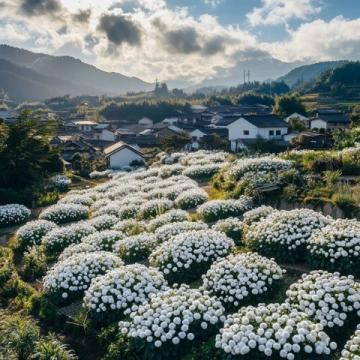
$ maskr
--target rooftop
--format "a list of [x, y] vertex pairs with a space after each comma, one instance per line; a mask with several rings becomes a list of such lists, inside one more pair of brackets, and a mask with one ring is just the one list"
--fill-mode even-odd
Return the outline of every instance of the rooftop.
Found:
[[140, 155], [143, 156], [142, 152], [132, 146], [125, 143], [121, 141], [119, 141], [105, 148], [104, 149], [103, 151], [106, 157], [107, 157], [113, 154], [114, 153], [119, 151], [125, 148], [127, 148]]

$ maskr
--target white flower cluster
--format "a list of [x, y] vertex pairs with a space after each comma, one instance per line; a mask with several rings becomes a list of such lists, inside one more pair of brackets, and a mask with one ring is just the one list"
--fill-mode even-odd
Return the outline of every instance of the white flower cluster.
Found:
[[357, 330], [350, 340], [346, 343], [344, 348], [342, 352], [341, 351], [341, 356], [340, 360], [360, 360], [360, 330]]
[[242, 216], [244, 212], [249, 210], [253, 207], [252, 199], [246, 196], [242, 196], [236, 200], [214, 200], [207, 202], [199, 207], [197, 211], [198, 216], [204, 221], [208, 223], [214, 222], [221, 219], [225, 219], [229, 217], [233, 217]]
[[66, 196], [58, 201], [58, 204], [78, 204], [83, 205], [89, 207], [94, 203], [94, 201], [90, 196], [84, 195], [80, 195], [70, 194]]
[[63, 227], [53, 229], [49, 232], [43, 237], [41, 242], [44, 247], [46, 254], [50, 257], [55, 257], [69, 245], [79, 243], [85, 237], [97, 231], [96, 229], [90, 226], [84, 222], [80, 222], [74, 224]]
[[310, 251], [309, 261], [311, 265], [317, 268], [333, 271], [337, 271], [346, 274], [360, 275], [360, 223], [356, 220], [338, 219], [320, 230], [313, 233], [309, 240], [308, 250]]
[[180, 208], [184, 210], [192, 209], [197, 207], [202, 204], [208, 201], [208, 194], [204, 190], [197, 188], [193, 189], [190, 189], [186, 191], [181, 192], [176, 198], [175, 201], [175, 205]]
[[336, 326], [340, 327], [344, 326], [346, 320], [352, 317], [360, 316], [360, 286], [350, 275], [349, 277], [341, 276], [337, 273], [330, 273], [323, 271], [314, 271], [307, 275], [303, 275], [302, 279], [290, 286], [286, 294], [288, 303], [292, 306], [304, 312], [315, 320], [319, 322], [325, 327], [331, 328]]
[[277, 210], [271, 207], [272, 206], [266, 206], [264, 205], [248, 211], [243, 214], [243, 220], [244, 224], [248, 225], [252, 225], [253, 223], [262, 221], [264, 219], [269, 215], [277, 211]]
[[129, 236], [136, 235], [146, 231], [147, 225], [145, 222], [133, 219], [126, 219], [128, 220], [123, 220], [116, 223], [113, 229], [124, 233], [125, 234]]
[[167, 283], [162, 274], [156, 269], [139, 264], [120, 267], [94, 279], [86, 292], [83, 300], [84, 306], [89, 311], [90, 317], [98, 321], [117, 321], [123, 316], [137, 310], [139, 305], [148, 301], [152, 295], [167, 289]]
[[171, 223], [177, 222], [188, 221], [189, 219], [189, 215], [186, 211], [175, 209], [173, 209], [164, 214], [161, 215], [155, 218], [149, 222], [148, 227], [149, 231], [153, 232], [154, 231], [158, 228], [164, 225]]
[[248, 300], [254, 301], [254, 299], [262, 296], [273, 288], [276, 283], [282, 278], [285, 272], [281, 268], [275, 261], [261, 256], [255, 253], [246, 253], [244, 254], [230, 255], [226, 258], [220, 259], [214, 263], [203, 277], [203, 289], [208, 291], [212, 296], [216, 296], [226, 307], [238, 307]]
[[271, 156], [265, 156], [267, 157], [251, 158], [244, 158], [239, 160], [230, 168], [229, 173], [230, 177], [238, 180], [248, 172], [275, 172], [283, 170], [288, 170], [294, 166], [294, 162]]
[[31, 215], [31, 211], [26, 207], [24, 205], [16, 204], [11, 204], [7, 205], [4, 205], [0, 206], [0, 228], [3, 227], [9, 226], [16, 225], [23, 223], [29, 219]]
[[43, 281], [44, 292], [56, 303], [68, 303], [82, 296], [84, 292], [89, 286], [92, 280], [96, 277], [104, 274], [110, 270], [124, 265], [120, 258], [113, 254], [108, 252], [94, 252], [92, 253], [83, 253], [71, 256], [63, 261], [59, 262], [52, 268], [47, 273]]
[[74, 244], [70, 245], [64, 249], [61, 253], [58, 258], [58, 262], [61, 262], [74, 255], [84, 253], [90, 253], [95, 252], [100, 250], [97, 247], [93, 245], [88, 243], [81, 242]]
[[87, 221], [87, 224], [94, 227], [95, 229], [99, 231], [112, 229], [118, 222], [119, 221], [117, 217], [112, 215], [108, 215], [106, 214], [91, 219]]
[[187, 283], [200, 278], [201, 275], [205, 273], [214, 261], [229, 254], [230, 250], [234, 246], [234, 242], [224, 234], [210, 230], [202, 230], [200, 231], [193, 231], [180, 234], [174, 237], [170, 241], [163, 243], [150, 255], [149, 260], [151, 265], [160, 269], [171, 283], [178, 282]]
[[261, 359], [268, 358], [293, 360], [298, 359], [315, 359], [320, 355], [328, 355], [337, 347], [336, 343], [330, 341], [329, 337], [323, 330], [323, 326], [310, 320], [306, 314], [298, 311], [285, 304], [269, 304], [256, 307], [249, 306], [241, 309], [239, 312], [229, 316], [225, 322], [224, 327], [216, 337], [216, 347], [221, 349], [226, 353], [239, 358], [248, 355], [248, 358], [256, 360]]
[[49, 232], [58, 227], [55, 223], [45, 220], [34, 220], [36, 221], [31, 221], [22, 226], [16, 233], [16, 237], [20, 248], [25, 250], [25, 249], [34, 245], [39, 245], [43, 237]]
[[173, 208], [174, 203], [170, 200], [166, 199], [155, 199], [147, 202], [142, 205], [139, 210], [139, 217], [142, 219], [150, 219], [160, 215], [166, 212], [172, 208]]
[[119, 241], [114, 244], [113, 249], [126, 263], [133, 263], [142, 261], [146, 259], [157, 245], [157, 240], [154, 234], [148, 233], [140, 233], [142, 234], [126, 237]]
[[185, 167], [179, 164], [175, 164], [171, 165], [164, 165], [159, 168], [159, 176], [162, 178], [168, 178], [171, 176], [178, 175], [182, 174], [185, 168]]
[[213, 230], [224, 233], [225, 234], [232, 239], [233, 239], [236, 245], [241, 245], [242, 243], [243, 228], [244, 226], [243, 222], [236, 218], [231, 217], [226, 219], [220, 220], [213, 225], [212, 228]]
[[57, 188], [61, 190], [66, 190], [69, 186], [71, 183], [71, 179], [64, 175], [56, 175], [51, 178], [51, 180], [52, 184]]
[[125, 235], [121, 232], [114, 230], [103, 230], [105, 231], [97, 232], [93, 233], [87, 236], [82, 239], [82, 242], [85, 243], [89, 244], [98, 250], [108, 251], [112, 252], [114, 244], [118, 241], [124, 239]]
[[198, 222], [194, 222], [184, 221], [182, 222], [178, 222], [167, 224], [159, 228], [155, 231], [155, 235], [159, 243], [162, 243], [169, 240], [173, 237], [179, 234], [191, 231], [197, 231], [204, 230], [208, 229], [208, 228], [207, 224]]
[[320, 229], [329, 223], [330, 219], [315, 211], [308, 209], [298, 209], [289, 211], [276, 211], [261, 221], [250, 226], [245, 236], [245, 241], [251, 249], [261, 254], [269, 257], [273, 257], [278, 260], [286, 262], [293, 261], [302, 260], [304, 255], [309, 238], [314, 231]]
[[178, 157], [179, 160], [182, 165], [190, 166], [193, 165], [203, 165], [217, 163], [224, 163], [229, 155], [230, 154], [225, 152], [219, 151], [214, 151], [200, 150], [200, 151], [184, 154], [183, 152], [182, 156]]
[[222, 164], [218, 163], [220, 164], [213, 164], [195, 165], [187, 167], [183, 172], [184, 175], [190, 177], [190, 178], [195, 180], [202, 181], [210, 179], [213, 175], [222, 169], [225, 165], [226, 164]]
[[163, 346], [172, 346], [175, 355], [181, 348], [181, 344], [188, 342], [194, 341], [196, 337], [205, 338], [211, 335], [225, 319], [224, 313], [224, 309], [219, 301], [213, 297], [196, 289], [191, 289], [185, 285], [177, 289], [170, 289], [153, 296], [149, 302], [139, 306], [137, 310], [131, 313], [129, 322], [119, 322], [120, 331], [131, 339], [142, 340], [146, 344], [160, 348]]
[[107, 178], [113, 174], [113, 171], [111, 170], [107, 170], [103, 171], [94, 171], [89, 174], [89, 177], [92, 179], [98, 179]]
[[39, 219], [47, 220], [54, 222], [58, 224], [77, 221], [88, 218], [89, 213], [89, 209], [85, 206], [78, 204], [57, 204], [49, 207], [40, 213]]

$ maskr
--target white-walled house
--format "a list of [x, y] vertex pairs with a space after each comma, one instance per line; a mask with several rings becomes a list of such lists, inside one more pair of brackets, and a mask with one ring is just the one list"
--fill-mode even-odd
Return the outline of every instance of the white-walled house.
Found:
[[310, 127], [310, 119], [307, 117], [301, 114], [295, 112], [295, 113], [292, 114], [284, 119], [288, 124], [292, 119], [297, 119], [301, 121], [308, 130]]
[[288, 132], [289, 125], [279, 117], [272, 115], [251, 115], [249, 116], [243, 116], [233, 122], [227, 126], [229, 133], [229, 140], [231, 144], [231, 150], [235, 152], [246, 149], [248, 144], [254, 143], [260, 139], [267, 141], [276, 140], [281, 141]]
[[138, 121], [138, 125], [145, 128], [152, 128], [154, 124], [152, 120], [146, 117], [143, 118]]
[[173, 117], [175, 118], [166, 118], [161, 122], [164, 124], [172, 126], [177, 125], [179, 120], [177, 117]]
[[319, 110], [316, 115], [311, 121], [311, 129], [342, 129], [344, 130], [350, 127], [351, 120], [348, 115], [340, 111], [334, 110]]
[[79, 131], [84, 132], [92, 132], [98, 125], [98, 123], [92, 121], [84, 120], [82, 121], [75, 121], [74, 123], [76, 127], [77, 127]]
[[145, 162], [145, 158], [141, 151], [132, 146], [120, 141], [104, 149], [104, 155], [107, 160], [108, 164], [108, 168], [113, 169], [122, 169], [129, 166], [134, 162]]

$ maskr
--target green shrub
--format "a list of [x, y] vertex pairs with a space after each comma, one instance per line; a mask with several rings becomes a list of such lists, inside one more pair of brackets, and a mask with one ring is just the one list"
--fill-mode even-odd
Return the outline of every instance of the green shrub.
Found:
[[11, 250], [11, 249], [0, 247], [0, 289], [2, 289], [4, 285], [11, 277], [11, 276], [15, 269], [13, 261], [13, 254]]
[[38, 207], [42, 207], [55, 204], [59, 199], [59, 192], [55, 191], [51, 192], [49, 192], [39, 195], [39, 196], [36, 200], [36, 206]]
[[61, 343], [52, 333], [49, 336], [42, 338], [38, 341], [37, 341], [35, 349], [31, 359], [38, 360], [74, 360], [78, 358], [73, 351], [68, 348], [66, 344]]
[[46, 260], [46, 256], [43, 247], [33, 246], [24, 254], [23, 260], [23, 264], [22, 273], [25, 279], [31, 282], [36, 280], [45, 275], [47, 267]]

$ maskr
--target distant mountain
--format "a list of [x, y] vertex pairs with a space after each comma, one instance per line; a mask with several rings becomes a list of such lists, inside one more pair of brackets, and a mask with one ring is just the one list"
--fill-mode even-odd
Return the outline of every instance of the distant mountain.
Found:
[[342, 66], [349, 61], [330, 61], [328, 62], [321, 62], [313, 64], [301, 66], [296, 68], [292, 70], [284, 76], [281, 77], [277, 80], [283, 80], [288, 86], [293, 87], [298, 84], [304, 84], [316, 79], [320, 74], [327, 70], [336, 68]]
[[195, 86], [188, 87], [185, 91], [193, 92], [200, 88], [229, 87], [238, 85], [244, 83], [244, 70], [247, 74], [250, 70], [250, 81], [265, 81], [274, 80], [278, 78], [299, 65], [299, 63], [286, 63], [268, 56], [267, 58], [244, 61], [239, 61], [237, 65], [231, 69], [223, 70], [220, 69], [218, 75], [210, 79], [208, 79]]
[[[21, 73], [25, 80], [36, 79], [36, 83], [39, 91], [34, 93], [30, 92], [27, 94], [24, 89], [15, 87], [21, 84], [16, 81], [12, 84], [0, 78], [1, 86], [6, 92], [8, 89], [4, 84], [8, 86], [16, 100], [21, 99], [37, 100], [47, 98], [56, 94], [56, 96], [68, 94], [73, 95], [116, 95], [123, 94], [127, 92], [148, 91], [153, 89], [153, 84], [147, 83], [135, 77], [128, 77], [118, 73], [106, 72], [72, 57], [64, 56], [60, 57], [37, 53], [5, 45], [0, 45], [0, 58], [7, 61], [6, 65], [2, 62], [3, 70], [0, 66], [0, 72], [5, 73], [9, 71], [9, 62], [21, 68]], [[51, 91], [43, 98], [43, 89], [50, 87]], [[18, 89], [19, 96], [16, 94]], [[31, 73], [25, 70], [33, 71]]]

